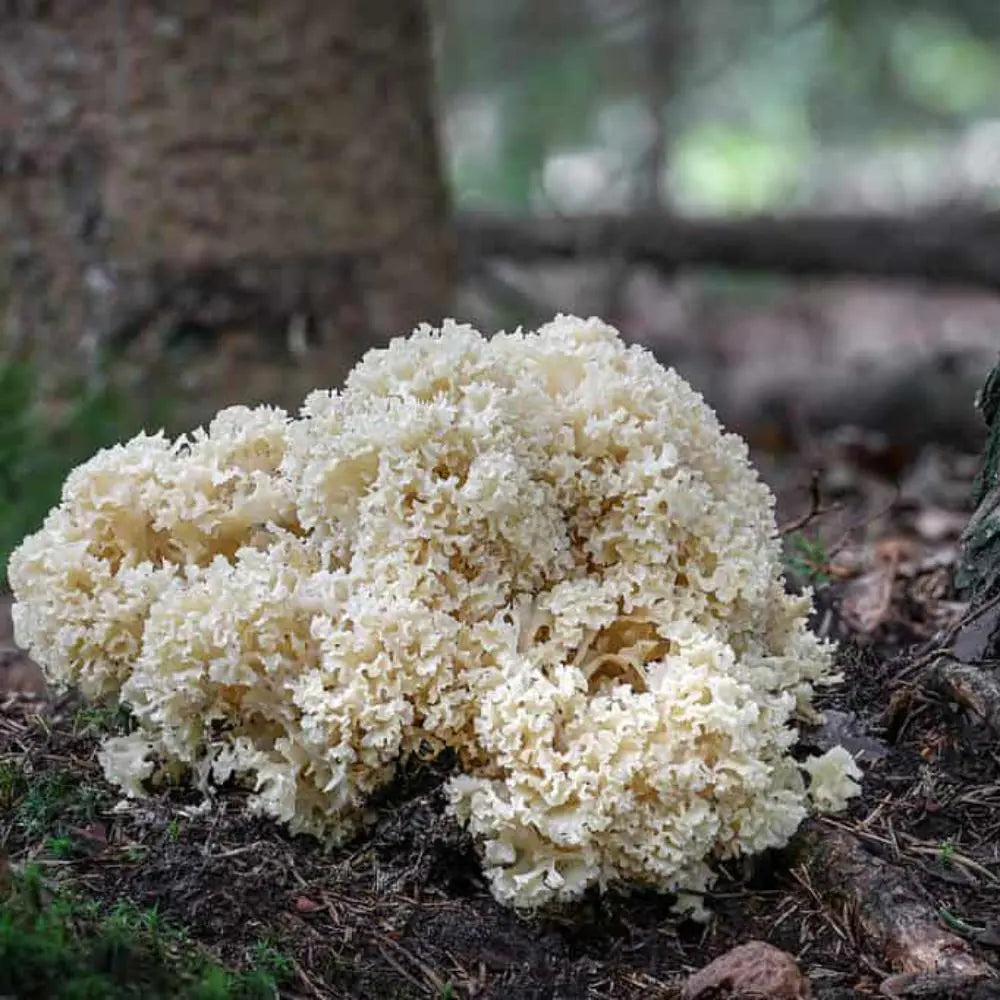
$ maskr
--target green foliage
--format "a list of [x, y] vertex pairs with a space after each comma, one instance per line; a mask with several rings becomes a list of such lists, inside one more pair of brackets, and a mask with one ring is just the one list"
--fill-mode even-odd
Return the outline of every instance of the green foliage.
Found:
[[[698, 3], [533, 4], [525, 0], [436, 0], [431, 5], [441, 37], [437, 62], [456, 200], [517, 212], [539, 208], [540, 179], [550, 157], [573, 150], [613, 164], [614, 183], [619, 191], [648, 166], [651, 144], [659, 143], [673, 197], [681, 210], [739, 211], [781, 208], [813, 197], [830, 181], [815, 168], [835, 169], [838, 164], [892, 181], [902, 152], [920, 176], [931, 146], [942, 152], [974, 122], [1000, 116], [1000, 6], [993, 0], [915, 3], [910, 0], [702, 0]], [[661, 135], [652, 134], [655, 121], [664, 124]]]
[[945, 114], [965, 114], [990, 111], [1000, 84], [1000, 56], [991, 40], [978, 37], [945, 16], [922, 13], [900, 21], [895, 27], [890, 42], [892, 65], [906, 91], [914, 100], [931, 110]]
[[829, 568], [830, 556], [824, 543], [818, 538], [811, 538], [799, 530], [790, 534], [786, 540], [785, 566], [809, 583], [825, 583], [831, 580]]
[[272, 1000], [278, 996], [278, 984], [290, 975], [291, 963], [265, 942], [255, 951], [251, 969], [238, 973], [223, 968], [193, 948], [185, 933], [170, 926], [154, 907], [144, 909], [122, 902], [103, 916], [99, 905], [55, 891], [44, 883], [40, 867], [30, 866], [12, 880], [11, 888], [0, 902], [0, 995], [50, 998], [54, 1000], [151, 1000]]
[[46, 850], [56, 858], [66, 859], [72, 856], [74, 852], [74, 847], [72, 838], [66, 835], [62, 835], [55, 837], [49, 837], [45, 844]]
[[775, 143], [753, 129], [716, 123], [706, 123], [686, 132], [678, 141], [675, 148], [674, 189], [684, 200], [701, 209], [717, 211], [746, 212], [759, 210], [791, 195], [805, 151], [801, 143]]
[[71, 390], [60, 413], [40, 402], [37, 369], [25, 361], [0, 364], [0, 557], [5, 575], [9, 555], [25, 535], [39, 527], [45, 515], [59, 500], [63, 481], [70, 470], [98, 450], [121, 439], [126, 428], [134, 423], [122, 398], [110, 390], [95, 391], [78, 387]]

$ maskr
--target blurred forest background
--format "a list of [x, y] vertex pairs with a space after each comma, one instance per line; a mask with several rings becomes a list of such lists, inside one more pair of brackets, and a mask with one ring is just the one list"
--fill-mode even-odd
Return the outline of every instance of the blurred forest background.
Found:
[[1000, 10], [993, 0], [420, 0], [263, 0], [222, 5], [200, 0], [6, 0], [0, 6], [0, 537], [4, 552], [42, 518], [70, 464], [140, 426], [188, 428], [227, 403], [270, 401], [294, 408], [312, 386], [336, 386], [363, 351], [424, 322], [454, 316], [487, 330], [539, 323], [558, 311], [601, 315], [679, 369], [761, 453], [801, 452], [818, 434], [853, 424], [888, 472], [931, 444], [977, 451], [983, 431], [971, 401], [1000, 345]]

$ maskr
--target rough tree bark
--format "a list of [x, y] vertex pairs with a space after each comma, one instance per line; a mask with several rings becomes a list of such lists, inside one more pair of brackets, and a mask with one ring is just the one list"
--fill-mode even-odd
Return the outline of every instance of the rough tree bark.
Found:
[[[1000, 363], [990, 373], [979, 395], [977, 405], [986, 423], [989, 435], [983, 458], [983, 463], [974, 486], [973, 500], [977, 508], [963, 535], [964, 551], [958, 582], [971, 593], [974, 601], [982, 603], [1000, 595]], [[1000, 640], [994, 640], [991, 658], [1000, 657]]]
[[972, 498], [977, 506], [963, 533], [961, 559], [956, 575], [956, 583], [969, 597], [971, 609], [947, 644], [948, 648], [927, 667], [922, 678], [926, 686], [941, 690], [1000, 736], [1000, 565], [1000, 367], [999, 363], [988, 376], [976, 402], [988, 427], [988, 438]]
[[993, 978], [993, 968], [975, 956], [967, 943], [942, 927], [934, 908], [901, 869], [867, 850], [857, 838], [841, 829], [811, 819], [800, 833], [796, 845], [813, 886], [836, 912], [850, 923], [859, 937], [881, 957], [894, 974], [884, 981], [879, 992], [887, 997], [914, 995], [921, 985], [927, 988], [923, 995], [953, 995], [969, 996], [974, 981]]
[[447, 301], [453, 255], [435, 133], [429, 31], [422, 0], [270, 0], [266, 2], [71, 0], [54, 4], [15, 0], [0, 11], [0, 324], [9, 350], [26, 349], [77, 371], [112, 346], [163, 387], [212, 404], [259, 398], [295, 403], [308, 386], [336, 382], [363, 347], [441, 315]]

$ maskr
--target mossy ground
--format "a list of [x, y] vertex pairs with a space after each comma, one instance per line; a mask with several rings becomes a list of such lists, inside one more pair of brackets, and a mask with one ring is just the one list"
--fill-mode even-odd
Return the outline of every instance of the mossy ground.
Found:
[[262, 945], [255, 956], [255, 968], [233, 973], [204, 955], [182, 932], [163, 923], [155, 906], [143, 910], [125, 901], [106, 911], [97, 900], [80, 898], [70, 892], [54, 888], [42, 865], [32, 864], [16, 874], [10, 873], [0, 917], [0, 995], [75, 1000], [148, 1000], [182, 998], [189, 1000], [265, 1000], [278, 996], [278, 983], [288, 975], [287, 959]]
[[[109, 852], [107, 816], [115, 801], [108, 788], [78, 756], [99, 733], [120, 724], [118, 712], [79, 708], [62, 730], [58, 721], [38, 715], [6, 718], [5, 735], [20, 728], [19, 753], [4, 752], [0, 760], [0, 805], [6, 818], [2, 832], [8, 849], [0, 859], [0, 997], [104, 1000], [188, 998], [192, 1000], [264, 1000], [278, 996], [279, 984], [291, 974], [290, 961], [261, 937], [248, 951], [238, 969], [225, 968], [179, 924], [163, 916], [157, 904], [139, 905], [126, 895], [116, 897], [93, 892], [93, 874], [86, 871], [89, 862], [136, 865], [148, 855], [140, 843], [121, 843]], [[40, 759], [30, 744], [37, 738], [47, 749]]]

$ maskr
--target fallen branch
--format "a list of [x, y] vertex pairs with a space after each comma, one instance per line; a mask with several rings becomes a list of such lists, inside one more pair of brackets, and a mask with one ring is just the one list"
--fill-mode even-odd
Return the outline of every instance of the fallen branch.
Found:
[[540, 260], [622, 258], [670, 272], [685, 267], [720, 267], [804, 276], [854, 275], [885, 279], [920, 279], [933, 282], [1000, 287], [1000, 212], [958, 210], [910, 216], [860, 215], [755, 216], [740, 218], [685, 218], [667, 215], [547, 217], [514, 218], [490, 213], [462, 213], [454, 220], [465, 260], [473, 263], [489, 256], [534, 263]]
[[875, 953], [883, 955], [893, 973], [882, 986], [884, 996], [913, 995], [913, 989], [933, 984], [967, 986], [977, 980], [996, 977], [996, 971], [972, 953], [966, 941], [942, 927], [935, 909], [918, 893], [902, 870], [867, 850], [859, 839], [833, 824], [814, 821], [808, 824], [800, 838], [800, 855], [810, 880], [825, 905], [847, 912], [855, 928]]

